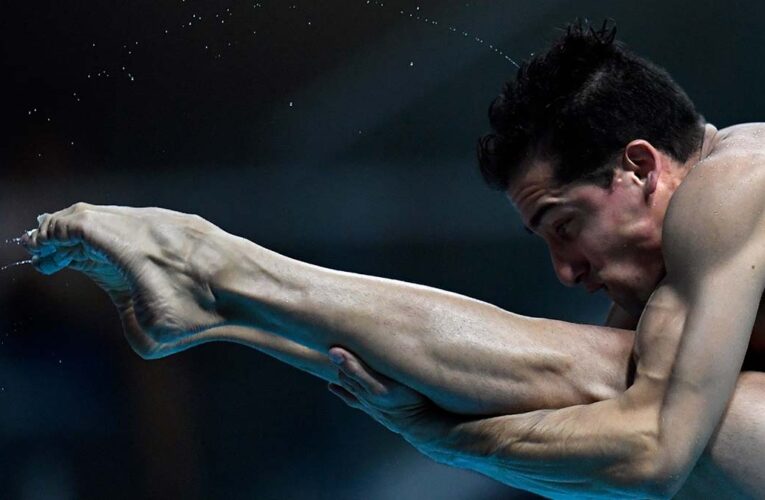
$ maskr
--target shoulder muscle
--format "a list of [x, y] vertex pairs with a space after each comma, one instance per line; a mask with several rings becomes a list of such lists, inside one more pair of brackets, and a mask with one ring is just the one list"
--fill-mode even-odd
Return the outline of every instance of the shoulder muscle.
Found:
[[675, 275], [685, 282], [692, 283], [728, 266], [741, 272], [763, 276], [765, 250], [765, 157], [761, 165], [752, 165], [752, 159], [727, 154], [726, 157], [703, 162], [690, 172], [673, 197], [665, 218], [663, 233], [663, 247], [668, 275]]

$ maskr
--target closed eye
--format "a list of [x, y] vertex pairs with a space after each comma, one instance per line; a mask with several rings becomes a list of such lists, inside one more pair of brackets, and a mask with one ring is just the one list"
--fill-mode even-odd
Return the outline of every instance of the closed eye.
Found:
[[568, 226], [572, 219], [573, 218], [568, 218], [558, 223], [555, 227], [555, 231], [556, 235], [562, 239], [566, 239], [569, 236], [567, 230]]

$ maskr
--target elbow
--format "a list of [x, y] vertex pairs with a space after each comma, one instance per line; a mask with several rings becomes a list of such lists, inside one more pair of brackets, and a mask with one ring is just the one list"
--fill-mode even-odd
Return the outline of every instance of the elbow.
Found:
[[657, 498], [673, 498], [683, 486], [693, 467], [693, 463], [685, 456], [680, 456], [672, 451], [664, 450], [656, 459], [658, 466], [654, 468], [652, 475], [647, 480], [653, 491], [657, 494]]
[[672, 451], [657, 447], [652, 451], [639, 460], [629, 465], [628, 473], [620, 478], [623, 485], [639, 498], [662, 499], [669, 499], [674, 497], [683, 485], [690, 472], [692, 464]]

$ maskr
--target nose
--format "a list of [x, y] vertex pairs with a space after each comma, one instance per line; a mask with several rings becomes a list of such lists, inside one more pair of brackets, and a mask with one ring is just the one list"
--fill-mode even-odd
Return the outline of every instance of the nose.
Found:
[[590, 267], [589, 262], [581, 255], [570, 251], [566, 252], [551, 248], [550, 253], [554, 269], [560, 282], [567, 286], [572, 287], [578, 285], [588, 275]]

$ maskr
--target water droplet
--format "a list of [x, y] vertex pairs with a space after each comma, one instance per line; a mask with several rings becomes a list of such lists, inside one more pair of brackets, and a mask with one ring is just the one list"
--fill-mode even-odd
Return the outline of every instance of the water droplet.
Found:
[[6, 270], [6, 269], [17, 266], [25, 264], [31, 264], [32, 260], [30, 259], [26, 259], [28, 260], [25, 260], [9, 264], [0, 268], [0, 271]]

